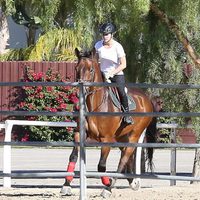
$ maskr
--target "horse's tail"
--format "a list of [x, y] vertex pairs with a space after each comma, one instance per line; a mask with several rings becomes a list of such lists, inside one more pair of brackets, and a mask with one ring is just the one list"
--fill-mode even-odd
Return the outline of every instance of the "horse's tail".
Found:
[[[156, 125], [157, 123], [157, 118], [155, 117], [153, 117], [151, 122], [147, 128], [146, 131], [146, 142], [149, 143], [156, 143], [157, 141], [156, 133], [157, 131]], [[146, 158], [148, 169], [152, 170], [150, 171], [152, 172], [154, 167], [153, 162], [153, 157], [154, 149], [153, 147], [150, 147], [146, 148]]]

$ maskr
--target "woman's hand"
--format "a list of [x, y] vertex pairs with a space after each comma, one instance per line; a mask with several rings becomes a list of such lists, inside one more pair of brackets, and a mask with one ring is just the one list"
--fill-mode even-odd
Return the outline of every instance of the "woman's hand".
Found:
[[111, 71], [107, 71], [109, 72], [104, 72], [104, 75], [106, 82], [111, 82], [110, 79], [111, 77], [112, 79], [114, 75], [113, 74]]

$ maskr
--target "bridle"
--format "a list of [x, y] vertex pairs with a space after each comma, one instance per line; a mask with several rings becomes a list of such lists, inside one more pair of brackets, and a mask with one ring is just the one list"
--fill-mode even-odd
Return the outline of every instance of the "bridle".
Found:
[[[92, 77], [88, 80], [84, 80], [80, 78], [76, 80], [79, 82], [83, 82], [81, 83], [88, 82], [94, 82], [95, 76], [95, 69], [93, 63], [94, 62], [93, 59], [84, 57], [80, 59], [85, 59], [83, 60], [87, 59], [91, 60], [92, 64], [91, 68], [90, 69], [90, 77]], [[82, 74], [85, 67], [84, 65], [83, 68], [82, 66], [79, 73]]]
[[[95, 73], [97, 73], [99, 72], [96, 72], [95, 67], [94, 61], [95, 62], [93, 58], [84, 57], [80, 58], [85, 60], [88, 59], [92, 62], [92, 64], [90, 68], [89, 74], [90, 78], [89, 80], [84, 80], [80, 78], [76, 80], [81, 83], [85, 83], [86, 82], [91, 83], [95, 82]], [[93, 100], [93, 98], [94, 96], [92, 95], [97, 94], [95, 93], [101, 90], [105, 88], [103, 87], [95, 87], [95, 89], [90, 90], [90, 87], [88, 87], [84, 86], [83, 89], [84, 95], [86, 100], [89, 95]], [[82, 66], [80, 70], [79, 75], [82, 74], [85, 67], [83, 63]], [[104, 95], [102, 101], [99, 106], [100, 107], [102, 105], [106, 98], [106, 95]], [[86, 108], [88, 111], [87, 105], [86, 103]]]
[[[91, 58], [84, 57], [80, 58], [85, 60], [88, 59], [92, 62], [92, 65], [90, 69], [89, 75], [90, 79], [88, 80], [84, 80], [80, 78], [77, 80], [79, 83], [83, 83], [87, 82], [91, 83], [94, 82], [95, 78], [95, 73], [94, 60]], [[89, 88], [90, 87], [84, 87], [84, 91], [85, 97], [86, 97], [91, 94], [93, 94], [97, 91], [95, 90], [94, 90], [90, 91]], [[81, 67], [79, 74], [82, 74], [85, 67], [84, 65], [83, 67]]]

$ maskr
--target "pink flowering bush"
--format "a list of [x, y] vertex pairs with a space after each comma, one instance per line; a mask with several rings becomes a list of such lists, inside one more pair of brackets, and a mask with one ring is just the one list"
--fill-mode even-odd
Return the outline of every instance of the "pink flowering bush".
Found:
[[[69, 86], [22, 86], [22, 93], [20, 96], [20, 100], [18, 103], [17, 110], [28, 111], [43, 111], [56, 112], [67, 111], [71, 112], [74, 108], [78, 109], [79, 100], [77, 96], [77, 88]], [[17, 133], [18, 140], [25, 141], [71, 141], [73, 137], [73, 129], [69, 127], [51, 127], [43, 126], [45, 127], [37, 126], [24, 126], [23, 129], [18, 130]], [[46, 73], [40, 72], [36, 73], [32, 71], [29, 67], [26, 67], [25, 72], [21, 81], [26, 82], [67, 82], [67, 80], [63, 79], [59, 73], [53, 73], [50, 68]], [[43, 121], [51, 121], [55, 122], [59, 121], [61, 122], [70, 121], [74, 120], [68, 116], [49, 116], [41, 115], [39, 116], [18, 116], [17, 120], [18, 119], [34, 120]]]

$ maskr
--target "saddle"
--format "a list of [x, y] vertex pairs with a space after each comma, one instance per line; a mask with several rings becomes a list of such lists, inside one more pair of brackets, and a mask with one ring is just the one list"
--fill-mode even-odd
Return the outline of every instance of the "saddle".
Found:
[[[121, 109], [121, 104], [118, 94], [117, 89], [113, 87], [109, 87], [108, 91], [113, 103], [117, 108]], [[133, 98], [127, 93], [128, 102], [129, 110], [130, 111], [132, 111], [136, 109], [136, 104]]]

